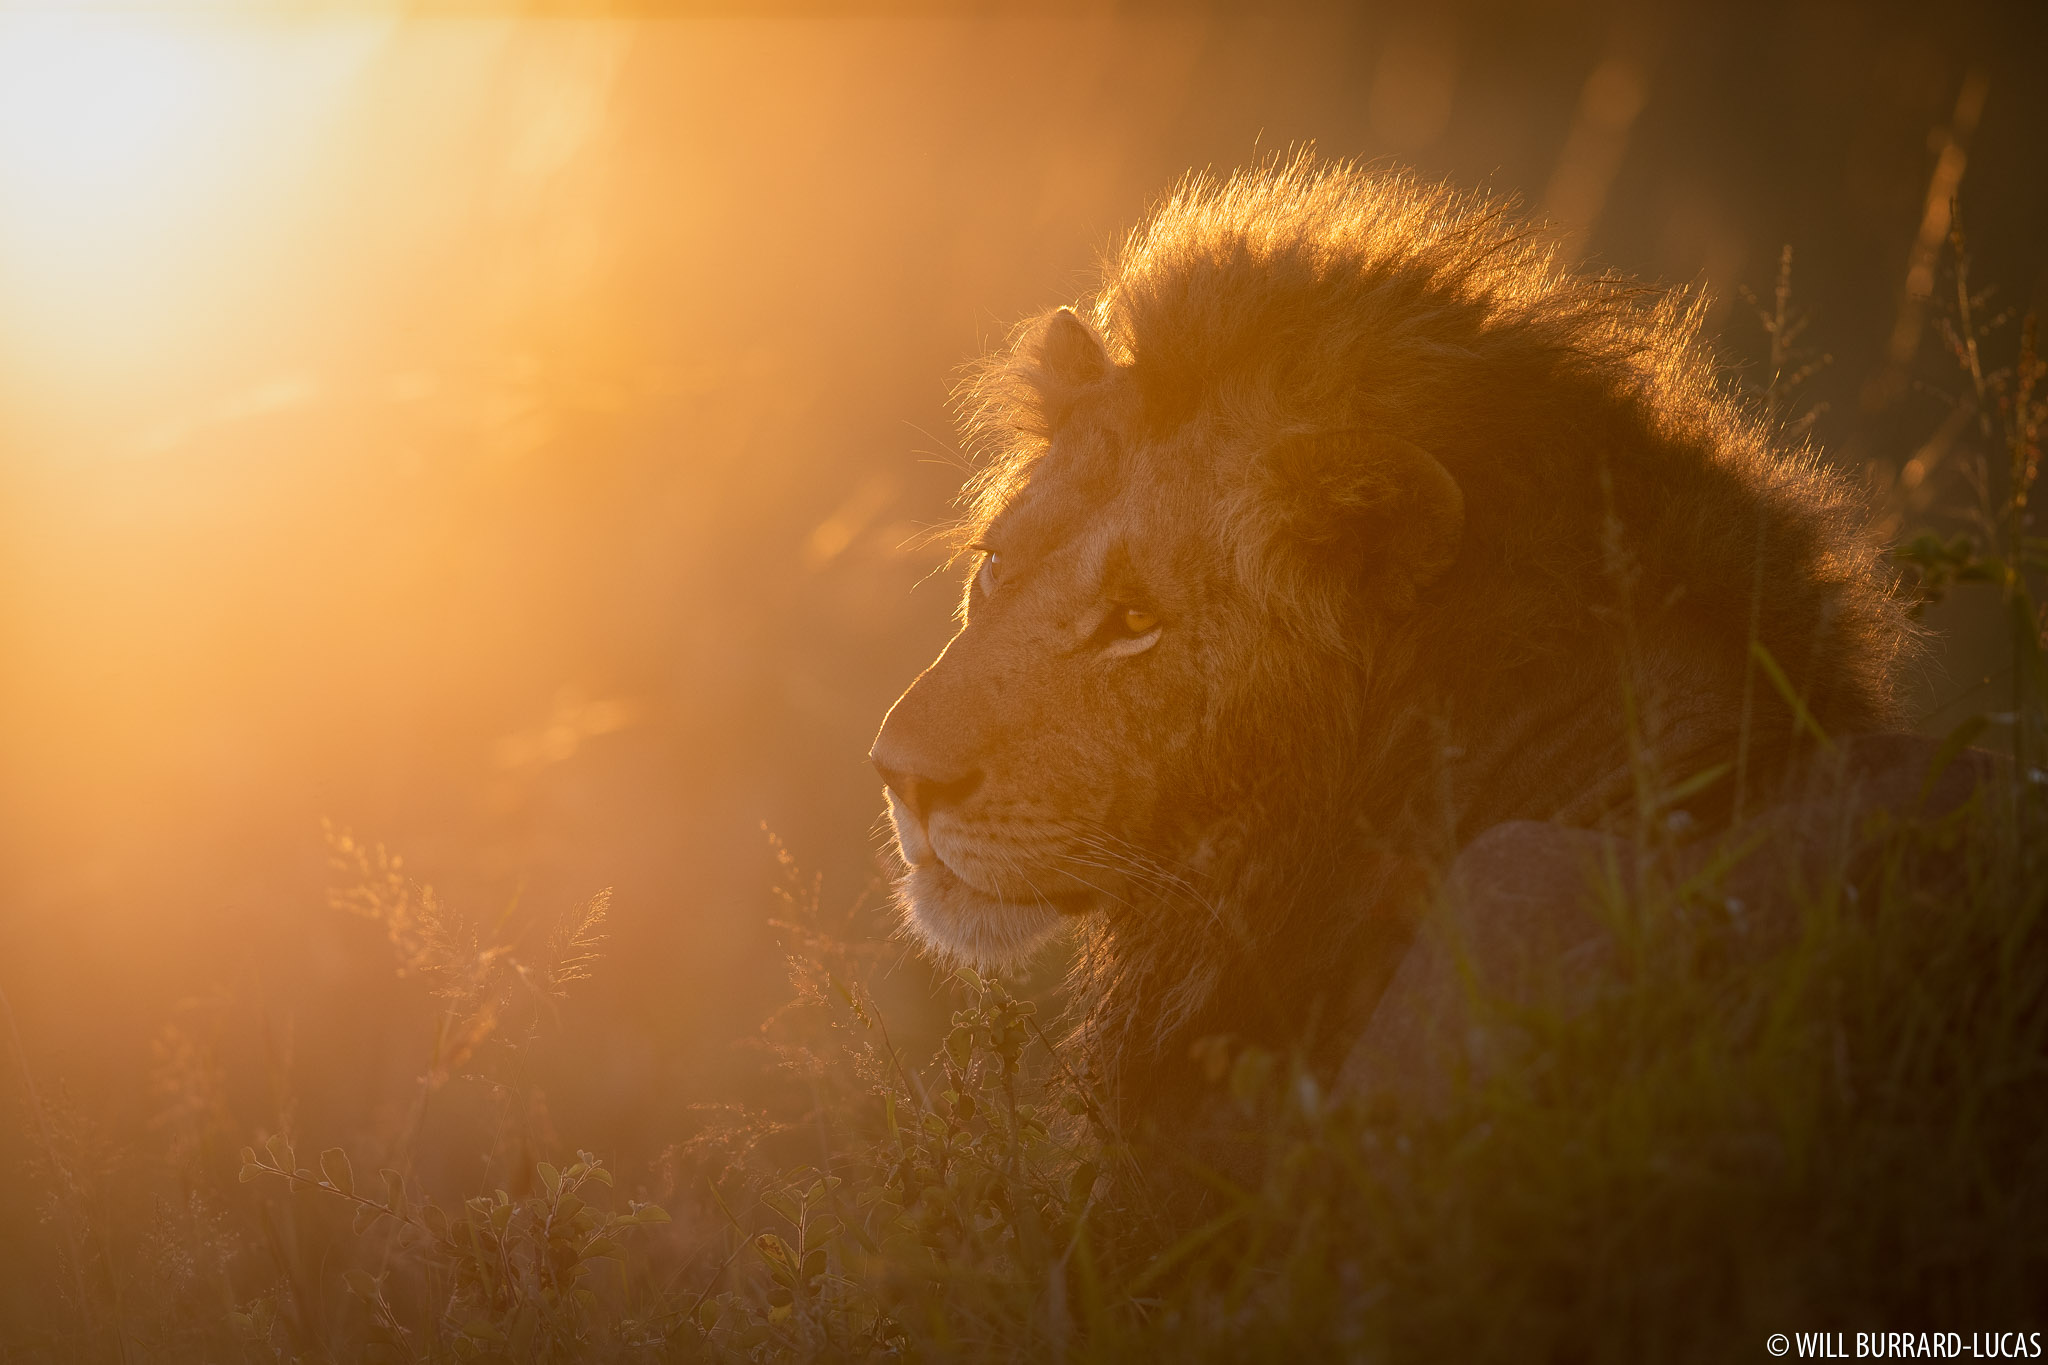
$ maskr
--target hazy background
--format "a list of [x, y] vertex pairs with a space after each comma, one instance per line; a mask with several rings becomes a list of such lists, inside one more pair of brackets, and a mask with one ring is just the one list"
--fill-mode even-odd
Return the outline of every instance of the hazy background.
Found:
[[[532, 1058], [567, 1140], [642, 1166], [689, 1126], [688, 1106], [744, 1090], [763, 1063], [737, 1042], [780, 997], [766, 825], [846, 904], [871, 883], [880, 799], [863, 753], [889, 701], [945, 640], [956, 583], [918, 536], [946, 518], [961, 473], [945, 400], [956, 373], [1021, 315], [1082, 294], [1094, 260], [1180, 175], [1308, 143], [1547, 205], [1598, 261], [1663, 282], [1705, 281], [1731, 360], [1763, 351], [1738, 285], [1767, 292], [1782, 242], [1797, 248], [1796, 289], [1833, 364], [1815, 381], [1820, 437], [1849, 467], [1892, 478], [1942, 416], [1910, 377], [1940, 374], [1905, 302], [1909, 265], [1942, 149], [1968, 132], [1962, 202], [1982, 278], [2015, 304], [2043, 297], [2048, 158], [2039, 5], [1809, 3], [1648, 8], [1546, 4], [1258, 10], [1148, 5], [1012, 19], [991, 8], [597, 21], [407, 18], [324, 8], [294, 21], [192, 11], [0, 9], [0, 979], [40, 1082], [117, 1146], [148, 1141], [153, 1038], [166, 1023], [218, 1045], [229, 1102], [248, 1125], [274, 1123], [280, 1096], [322, 1142], [381, 1123], [423, 1067], [431, 1009], [392, 975], [378, 929], [327, 909], [322, 817], [389, 844], [458, 907], [564, 906], [615, 887], [609, 955]], [[1929, 704], [1970, 705], [1971, 669], [1947, 664], [1922, 681]], [[0, 1259], [30, 1252], [18, 1209], [0, 1214]], [[25, 1154], [9, 1075], [0, 1164]], [[1976, 128], [1951, 129], [1971, 87], [1985, 95]]]

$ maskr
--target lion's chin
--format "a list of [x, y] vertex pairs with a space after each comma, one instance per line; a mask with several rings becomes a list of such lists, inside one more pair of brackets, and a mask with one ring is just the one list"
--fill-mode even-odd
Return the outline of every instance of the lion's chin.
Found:
[[899, 900], [908, 926], [930, 952], [949, 962], [1004, 969], [1019, 964], [1053, 935], [1064, 917], [1047, 903], [1021, 904], [992, 897], [967, 884], [943, 864], [935, 861], [911, 868], [899, 884]]

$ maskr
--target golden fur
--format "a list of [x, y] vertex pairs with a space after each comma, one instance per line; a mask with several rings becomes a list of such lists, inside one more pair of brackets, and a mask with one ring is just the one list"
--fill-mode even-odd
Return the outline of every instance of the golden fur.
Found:
[[1080, 916], [1083, 1036], [1133, 1103], [1175, 1090], [1191, 1036], [1226, 1031], [1279, 1043], [1329, 1022], [1360, 981], [1383, 980], [1410, 935], [1418, 889], [1480, 830], [1516, 817], [1613, 826], [1654, 810], [1677, 782], [1720, 767], [1723, 775], [1685, 802], [1701, 828], [1758, 799], [1801, 742], [1791, 709], [1749, 661], [1757, 640], [1828, 732], [1894, 726], [1893, 670], [1909, 634], [1853, 490], [1809, 451], [1782, 449], [1757, 413], [1728, 392], [1699, 336], [1701, 302], [1567, 269], [1544, 237], [1494, 202], [1348, 166], [1297, 158], [1229, 178], [1186, 181], [1115, 252], [1092, 299], [1033, 319], [964, 388], [967, 430], [985, 462], [967, 492], [966, 542], [980, 551], [955, 640], [894, 707], [875, 746], [908, 870], [901, 893], [910, 926], [941, 955], [1003, 962]]

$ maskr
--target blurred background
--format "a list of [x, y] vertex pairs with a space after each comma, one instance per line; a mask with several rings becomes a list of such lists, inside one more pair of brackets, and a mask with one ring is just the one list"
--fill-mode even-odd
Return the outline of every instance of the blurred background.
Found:
[[[1556, 3], [1239, 7], [721, 8], [580, 18], [351, 9], [0, 7], [0, 980], [41, 1087], [110, 1147], [150, 1142], [168, 1054], [203, 1043], [231, 1113], [341, 1141], [406, 1104], [432, 1039], [432, 1004], [393, 975], [382, 929], [329, 908], [323, 818], [403, 854], [407, 870], [475, 917], [557, 911], [614, 887], [605, 956], [528, 1059], [569, 1141], [643, 1171], [702, 1103], [745, 1091], [764, 1063], [741, 1043], [787, 991], [774, 941], [775, 832], [839, 907], [871, 892], [881, 800], [863, 753], [889, 701], [944, 642], [957, 583], [928, 542], [963, 474], [946, 400], [957, 373], [1022, 315], [1085, 293], [1095, 260], [1181, 175], [1307, 144], [1518, 197], [1564, 224], [1588, 259], [1664, 283], [1704, 282], [1731, 367], [1767, 352], [1743, 287], [1767, 297], [1786, 243], [1809, 346], [1831, 359], [1809, 386], [1818, 440], [1893, 502], [1941, 457], [1930, 256], [1957, 185], [1980, 280], [2020, 307], [2048, 293], [2048, 90], [2041, 6], [1966, 3], [1605, 6]], [[1979, 678], [1951, 654], [1917, 680], [1930, 721], [1970, 704]], [[0, 1164], [29, 1159], [10, 1075]], [[19, 1209], [0, 1215], [0, 1264], [32, 1253]]]

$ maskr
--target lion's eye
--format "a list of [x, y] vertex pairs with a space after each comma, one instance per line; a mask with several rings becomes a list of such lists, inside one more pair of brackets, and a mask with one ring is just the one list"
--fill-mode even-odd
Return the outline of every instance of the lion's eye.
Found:
[[984, 595], [992, 594], [1000, 577], [999, 555], [992, 551], [986, 551], [977, 576], [979, 585]]
[[1113, 657], [1127, 657], [1147, 651], [1161, 639], [1161, 621], [1156, 613], [1141, 607], [1127, 607], [1113, 610], [1101, 623], [1096, 632], [1095, 641], [1106, 655]]

